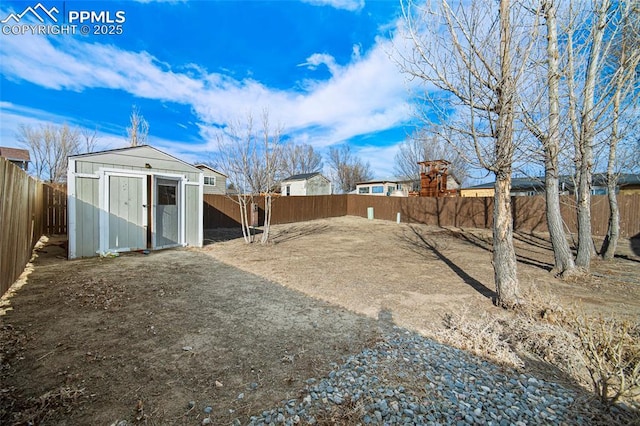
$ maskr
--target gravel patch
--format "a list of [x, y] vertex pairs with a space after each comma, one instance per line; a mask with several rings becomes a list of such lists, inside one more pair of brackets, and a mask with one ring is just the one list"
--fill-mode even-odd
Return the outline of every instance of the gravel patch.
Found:
[[372, 348], [347, 358], [342, 365], [332, 364], [333, 369], [327, 377], [308, 379], [300, 398], [283, 401], [280, 406], [251, 417], [249, 425], [339, 423], [368, 424], [482, 425], [591, 424], [588, 418], [576, 411], [579, 396], [574, 390], [496, 365], [460, 350], [444, 345], [394, 326], [387, 336]]

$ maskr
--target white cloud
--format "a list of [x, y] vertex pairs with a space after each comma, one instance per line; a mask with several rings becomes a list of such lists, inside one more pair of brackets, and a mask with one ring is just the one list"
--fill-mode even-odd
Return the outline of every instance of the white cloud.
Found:
[[314, 81], [303, 91], [287, 91], [271, 88], [252, 78], [237, 79], [218, 73], [209, 73], [196, 64], [186, 64], [179, 70], [161, 62], [148, 52], [126, 51], [112, 45], [85, 42], [70, 38], [20, 37], [4, 37], [0, 49], [3, 76], [18, 81], [24, 80], [50, 89], [82, 91], [87, 88], [104, 88], [124, 91], [141, 98], [179, 103], [190, 106], [197, 118], [203, 143], [198, 145], [187, 144], [179, 149], [183, 152], [211, 151], [214, 131], [234, 120], [245, 118], [250, 111], [257, 118], [264, 107], [269, 109], [271, 123], [283, 125], [285, 133], [295, 140], [304, 140], [316, 147], [320, 148], [344, 142], [354, 137], [378, 132], [402, 125], [410, 119], [411, 111], [403, 76], [387, 54], [394, 49], [391, 41], [380, 37], [368, 52], [361, 52], [361, 46], [354, 45], [351, 63], [343, 65], [337, 64], [333, 56], [326, 53], [316, 53], [305, 59], [308, 67], [326, 65], [333, 75], [326, 81]]
[[[70, 117], [62, 116], [45, 111], [14, 104], [9, 102], [0, 102], [0, 140], [2, 145], [12, 147], [20, 147], [21, 145], [18, 139], [18, 133], [20, 126], [25, 126], [35, 128], [47, 125], [52, 125], [59, 126], [67, 123], [70, 127], [93, 132], [95, 129], [77, 121]], [[125, 136], [116, 134], [107, 130], [97, 129], [98, 143], [97, 150], [116, 148], [126, 146], [127, 142]]]
[[358, 11], [364, 8], [365, 4], [365, 0], [303, 0], [303, 2], [318, 6], [328, 6], [333, 7], [337, 9], [342, 9], [350, 11]]
[[373, 173], [375, 179], [381, 179], [394, 177], [394, 162], [395, 156], [398, 151], [400, 142], [398, 142], [385, 147], [373, 146], [366, 146], [356, 151], [356, 154], [361, 158], [364, 163], [368, 162]]
[[313, 70], [317, 69], [318, 66], [322, 64], [326, 65], [332, 75], [335, 75], [339, 73], [341, 68], [336, 62], [334, 57], [328, 54], [315, 53], [307, 58], [305, 63], [299, 65], [302, 66], [306, 66], [310, 69]]
[[[120, 133], [117, 129], [96, 129], [83, 123], [76, 121], [72, 118], [49, 113], [45, 111], [5, 102], [0, 102], [0, 137], [1, 145], [11, 147], [20, 147], [21, 145], [18, 139], [18, 130], [22, 125], [35, 128], [47, 125], [59, 126], [63, 123], [81, 131], [86, 130], [90, 132], [97, 131], [97, 142], [96, 151], [126, 147], [128, 143], [124, 130]], [[158, 148], [185, 161], [193, 163], [208, 160], [205, 153], [212, 150], [212, 146], [204, 144], [197, 146], [177, 141], [160, 138], [150, 133], [148, 143]]]

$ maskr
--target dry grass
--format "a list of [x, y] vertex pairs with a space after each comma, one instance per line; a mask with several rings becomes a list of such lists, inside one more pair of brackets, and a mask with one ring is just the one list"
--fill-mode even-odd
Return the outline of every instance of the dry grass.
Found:
[[478, 356], [484, 357], [512, 367], [523, 367], [524, 363], [513, 350], [506, 339], [507, 331], [504, 326], [504, 322], [495, 317], [491, 317], [487, 313], [483, 313], [479, 319], [470, 320], [468, 307], [464, 307], [458, 312], [450, 313], [445, 315], [444, 322], [445, 329], [435, 333], [435, 338], [441, 342], [470, 352]]
[[86, 394], [84, 388], [70, 387], [61, 387], [48, 391], [36, 398], [21, 399], [16, 396], [15, 389], [1, 389], [0, 394], [5, 401], [1, 408], [7, 412], [0, 413], [0, 417], [8, 420], [13, 424], [46, 424], [61, 414], [68, 413], [78, 409], [79, 406], [89, 401], [92, 396]]
[[477, 355], [514, 368], [524, 368], [526, 359], [533, 358], [547, 366], [547, 370], [559, 371], [571, 384], [593, 389], [596, 399], [606, 408], [610, 409], [618, 402], [624, 402], [628, 410], [612, 410], [602, 418], [594, 418], [593, 422], [606, 424], [611, 421], [635, 424], [640, 416], [640, 323], [608, 317], [591, 317], [584, 314], [577, 314], [578, 308], [565, 309], [550, 295], [527, 295], [529, 301], [516, 312], [512, 312], [499, 316], [483, 314], [480, 319], [470, 319], [466, 307], [446, 315], [444, 320], [445, 330], [435, 333], [435, 337], [442, 342], [471, 352]]

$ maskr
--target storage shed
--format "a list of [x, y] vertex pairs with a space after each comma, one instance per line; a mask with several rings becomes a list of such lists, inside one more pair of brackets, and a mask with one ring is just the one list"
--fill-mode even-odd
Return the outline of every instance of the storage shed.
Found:
[[301, 196], [324, 195], [331, 195], [331, 182], [319, 172], [315, 172], [313, 173], [300, 174], [291, 176], [281, 182], [281, 196]]
[[69, 258], [89, 257], [108, 253], [148, 249], [152, 250], [187, 245], [201, 247], [203, 239], [203, 172], [196, 167], [148, 145], [70, 156], [68, 164], [68, 220]]

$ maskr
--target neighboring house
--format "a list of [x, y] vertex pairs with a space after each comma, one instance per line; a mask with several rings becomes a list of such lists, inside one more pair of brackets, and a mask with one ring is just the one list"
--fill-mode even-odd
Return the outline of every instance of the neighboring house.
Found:
[[88, 257], [118, 252], [185, 246], [203, 246], [203, 172], [196, 167], [148, 145], [69, 156], [67, 177], [68, 193], [68, 215], [69, 259]]
[[493, 197], [495, 192], [494, 187], [494, 182], [490, 182], [486, 183], [480, 184], [465, 188], [460, 188], [460, 196], [465, 197]]
[[390, 178], [388, 179], [382, 179], [356, 183], [356, 189], [351, 193], [363, 195], [384, 196], [409, 197], [409, 193], [412, 189], [411, 182], [403, 181], [399, 179]]
[[[512, 178], [510, 196], [531, 196], [544, 194], [544, 177], [539, 178]], [[466, 188], [462, 188], [460, 191], [462, 197], [493, 197], [495, 192], [494, 188], [495, 182], [488, 182], [485, 183]], [[561, 195], [569, 194], [568, 188], [565, 181], [560, 181], [560, 191]]]
[[[617, 189], [618, 194], [640, 194], [640, 174], [621, 174], [618, 176]], [[608, 194], [606, 178], [606, 174], [598, 173], [593, 176], [593, 182], [591, 191], [593, 195], [603, 195]]]
[[204, 175], [204, 194], [220, 194], [224, 195], [226, 192], [227, 175], [211, 167], [204, 164], [198, 164], [194, 167], [196, 167], [202, 171]]
[[28, 169], [28, 165], [30, 161], [30, 154], [28, 150], [24, 149], [4, 147], [0, 147], [0, 157], [5, 158], [25, 171], [29, 170]]
[[331, 182], [319, 172], [315, 172], [313, 173], [300, 174], [291, 176], [283, 180], [280, 185], [281, 189], [281, 196], [300, 196], [323, 195], [331, 195]]
[[[511, 196], [531, 196], [544, 194], [544, 177], [536, 177], [532, 178], [512, 178]], [[618, 178], [617, 192], [620, 194], [627, 194], [640, 193], [640, 174], [621, 174]], [[461, 189], [461, 196], [466, 197], [494, 197], [494, 181], [469, 187]], [[608, 193], [606, 181], [606, 174], [601, 173], [593, 174], [591, 193], [593, 195], [605, 195]], [[560, 176], [559, 181], [561, 195], [570, 195], [575, 193], [575, 187], [573, 177], [569, 176]]]

